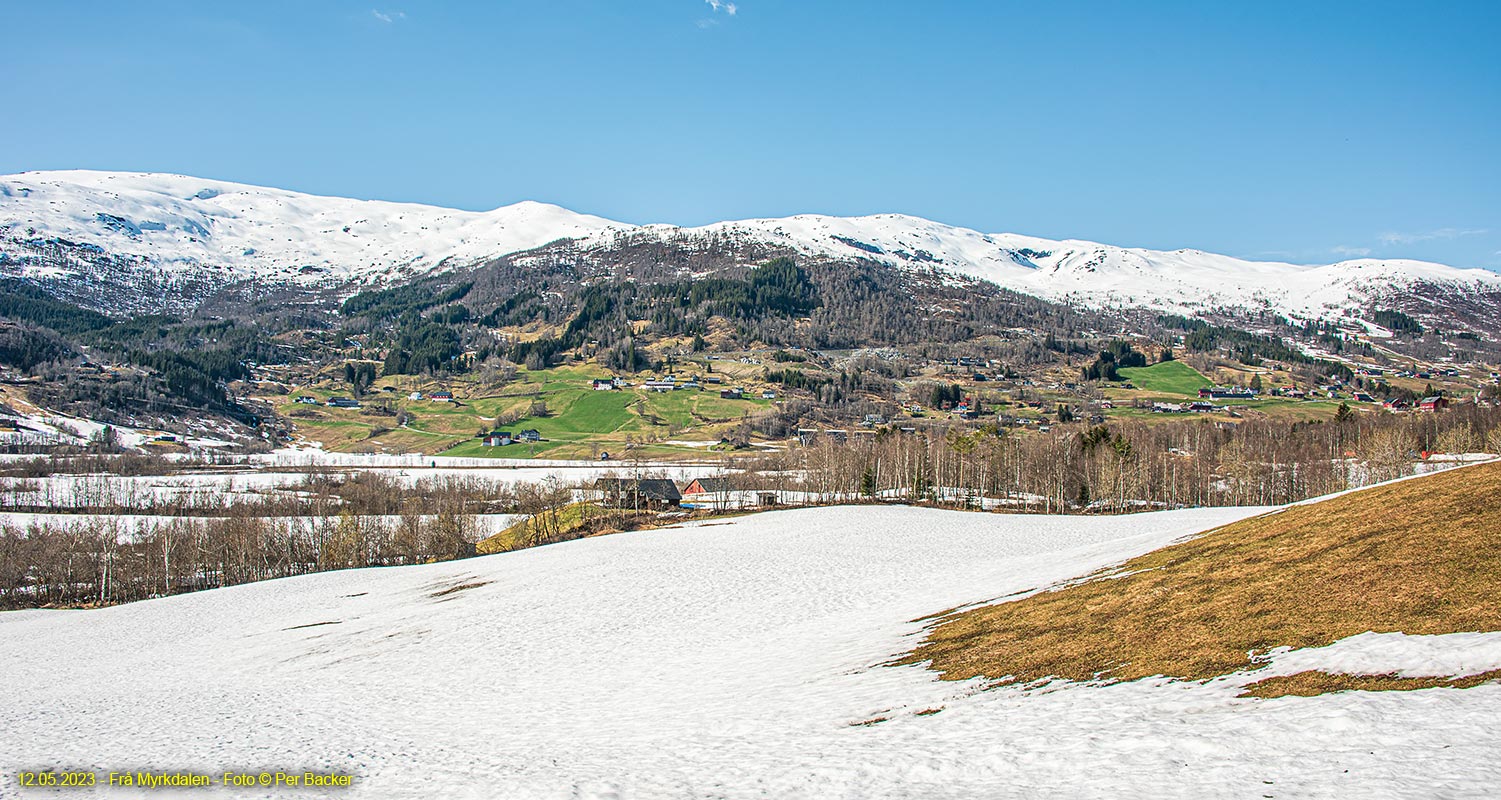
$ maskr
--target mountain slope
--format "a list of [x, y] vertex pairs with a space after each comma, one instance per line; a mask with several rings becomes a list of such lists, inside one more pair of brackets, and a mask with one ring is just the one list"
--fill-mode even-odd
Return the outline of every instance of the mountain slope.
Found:
[[[936, 272], [983, 280], [1020, 292], [1088, 308], [1145, 307], [1196, 314], [1221, 309], [1266, 310], [1305, 319], [1338, 317], [1379, 304], [1431, 311], [1441, 319], [1453, 309], [1473, 310], [1501, 297], [1501, 274], [1417, 261], [1364, 259], [1319, 266], [1250, 261], [1193, 250], [1153, 251], [1074, 240], [1055, 241], [1013, 234], [990, 234], [897, 214], [845, 218], [813, 215], [725, 222], [693, 228], [619, 223], [544, 204], [524, 202], [481, 213], [412, 204], [332, 198], [175, 175], [70, 171], [26, 173], [0, 178], [0, 271], [73, 288], [117, 284], [127, 297], [126, 309], [160, 303], [189, 307], [223, 286], [248, 281], [267, 287], [389, 284], [432, 272], [466, 267], [564, 239], [574, 239], [568, 250], [607, 260], [623, 241], [682, 242], [711, 254], [708, 269], [735, 265], [724, 252], [787, 251], [825, 259], [874, 262], [904, 271]], [[110, 293], [97, 291], [79, 293], [85, 300]]]
[[1080, 240], [1050, 240], [1008, 233], [988, 234], [903, 215], [885, 214], [850, 218], [807, 215], [788, 218], [727, 222], [683, 231], [688, 234], [751, 239], [836, 258], [868, 258], [906, 269], [936, 269], [988, 281], [1015, 291], [1090, 308], [1147, 307], [1190, 312], [1226, 308], [1267, 309], [1305, 318], [1325, 318], [1345, 309], [1359, 309], [1404, 290], [1425, 286], [1469, 293], [1501, 291], [1501, 275], [1482, 269], [1463, 269], [1413, 260], [1360, 259], [1319, 266], [1250, 261], [1193, 250], [1161, 251], [1118, 247]]
[[[44, 251], [51, 239], [99, 249], [108, 254], [142, 260], [167, 275], [206, 274], [223, 282], [248, 279], [273, 282], [383, 281], [467, 265], [494, 255], [533, 248], [559, 238], [589, 235], [613, 225], [608, 221], [540, 203], [524, 202], [481, 213], [410, 204], [322, 197], [274, 189], [173, 175], [71, 171], [27, 173], [0, 178], [0, 237], [13, 264], [26, 253]], [[53, 277], [66, 269], [40, 267], [31, 272]]]

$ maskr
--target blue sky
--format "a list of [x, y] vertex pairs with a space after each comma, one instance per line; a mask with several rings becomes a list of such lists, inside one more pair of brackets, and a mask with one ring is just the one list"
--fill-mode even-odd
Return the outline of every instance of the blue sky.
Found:
[[524, 199], [544, 200], [619, 220], [689, 224], [752, 216], [902, 212], [981, 229], [1167, 249], [1183, 247], [1309, 263], [1362, 255], [1422, 258], [1501, 269], [1501, 6], [1499, 2], [847, 2], [843, 0], [579, 0], [459, 2], [88, 2], [7, 0], [5, 49], [0, 61], [0, 172], [69, 168], [168, 171], [321, 193], [486, 209]]

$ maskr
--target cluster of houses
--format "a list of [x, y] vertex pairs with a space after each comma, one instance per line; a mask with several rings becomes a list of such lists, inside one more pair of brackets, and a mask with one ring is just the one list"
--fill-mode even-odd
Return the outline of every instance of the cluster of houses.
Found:
[[630, 478], [609, 477], [597, 479], [591, 490], [585, 492], [586, 498], [613, 507], [646, 510], [660, 510], [668, 508], [700, 508], [732, 505], [739, 507], [751, 505], [770, 506], [778, 504], [778, 493], [774, 491], [737, 491], [727, 478], [696, 478], [681, 485], [668, 478]]
[[[1432, 379], [1437, 376], [1446, 377], [1460, 377], [1460, 372], [1457, 368], [1450, 367], [1441, 369], [1427, 370], [1414, 369], [1397, 371], [1392, 374], [1399, 378], [1414, 378], [1424, 380]], [[1357, 370], [1358, 374], [1368, 377], [1383, 377], [1386, 373], [1386, 369], [1372, 366], [1364, 366]]]
[[[719, 376], [707, 376], [701, 379], [696, 376], [686, 380], [680, 380], [674, 376], [670, 375], [661, 378], [644, 381], [639, 387], [649, 392], [664, 393], [682, 390], [702, 390], [705, 384], [720, 384], [722, 380]], [[631, 385], [618, 377], [592, 380], [591, 385], [595, 391], [609, 391], [620, 390]], [[748, 392], [742, 387], [720, 389], [720, 397], [726, 399], [743, 399]], [[766, 389], [761, 392], [762, 399], [776, 399], [777, 395], [774, 390]]]
[[940, 359], [939, 364], [943, 366], [971, 369], [983, 367], [997, 367], [1002, 366], [1002, 361], [995, 359], [986, 359], [965, 356]]
[[1460, 373], [1456, 368], [1447, 368], [1446, 369], [1433, 371], [1422, 371], [1406, 370], [1395, 373], [1395, 376], [1401, 378], [1414, 378], [1424, 380], [1428, 380], [1437, 376], [1448, 377], [1458, 377]]
[[1248, 387], [1226, 386], [1200, 388], [1198, 393], [1201, 400], [1218, 399], [1230, 399], [1251, 400], [1256, 398], [1258, 394], [1256, 390]]
[[1204, 400], [1183, 403], [1153, 402], [1152, 407], [1153, 413], [1211, 413], [1225, 410], [1224, 408]]
[[483, 447], [491, 447], [508, 446], [512, 444], [539, 442], [543, 440], [539, 431], [532, 429], [528, 429], [514, 433], [506, 431], [494, 431], [484, 434], [481, 438]]
[[1389, 411], [1400, 411], [1415, 409], [1422, 411], [1436, 411], [1448, 408], [1450, 404], [1449, 398], [1441, 396], [1431, 396], [1420, 399], [1415, 406], [1402, 398], [1389, 398], [1382, 402], [1382, 407]]
[[976, 397], [966, 396], [950, 408], [946, 407], [954, 417], [962, 419], [978, 419], [982, 412], [982, 405]]
[[[1253, 389], [1238, 387], [1215, 387], [1199, 389], [1200, 401], [1186, 404], [1153, 403], [1153, 411], [1157, 413], [1181, 413], [1218, 411], [1222, 409], [1206, 401], [1210, 399], [1253, 399], [1258, 395]], [[1449, 408], [1450, 401], [1447, 397], [1436, 395], [1423, 398], [1415, 404], [1397, 397], [1380, 400], [1365, 391], [1354, 391], [1351, 398], [1359, 402], [1380, 403], [1384, 409], [1391, 411], [1411, 410], [1434, 411]], [[1272, 395], [1297, 399], [1308, 398], [1308, 392], [1289, 386], [1272, 389]], [[1378, 368], [1365, 368], [1360, 372], [1372, 375], [1380, 375], [1383, 371]], [[1429, 373], [1398, 373], [1404, 377], [1429, 377]], [[1329, 398], [1339, 398], [1338, 394], [1334, 387], [1325, 387]]]
[[[1008, 414], [997, 414], [997, 423], [999, 427], [1032, 430], [1042, 433], [1046, 433], [1052, 430], [1052, 422], [1050, 418], [1045, 416], [1035, 418]], [[1099, 424], [1104, 422], [1104, 416], [1090, 417], [1091, 424]]]
[[667, 376], [666, 378], [649, 380], [642, 383], [642, 388], [650, 392], [665, 393], [680, 390], [702, 390], [702, 385], [696, 380], [678, 381], [672, 376]]

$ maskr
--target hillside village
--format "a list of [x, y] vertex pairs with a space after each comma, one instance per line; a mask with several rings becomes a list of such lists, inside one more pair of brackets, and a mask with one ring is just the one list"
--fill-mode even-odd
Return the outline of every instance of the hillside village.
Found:
[[[683, 353], [659, 371], [617, 374], [586, 360], [541, 370], [511, 369], [512, 379], [491, 385], [461, 376], [435, 380], [410, 375], [375, 379], [356, 396], [337, 365], [314, 375], [294, 368], [258, 367], [244, 399], [270, 405], [285, 422], [276, 432], [281, 440], [356, 452], [421, 452], [472, 455], [600, 457], [630, 452], [657, 457], [804, 444], [819, 435], [851, 437], [957, 426], [1048, 432], [1055, 426], [1194, 414], [1227, 426], [1248, 418], [1332, 419], [1342, 404], [1352, 411], [1440, 411], [1458, 405], [1490, 406], [1498, 396], [1495, 370], [1485, 365], [1414, 364], [1401, 368], [1352, 361], [1326, 374], [1316, 366], [1266, 360], [1250, 366], [1219, 355], [1190, 354], [1140, 340], [1124, 346], [1150, 351], [1152, 364], [1120, 368], [1112, 380], [1081, 380], [1082, 357], [1057, 359], [1055, 363], [1017, 367], [997, 358], [912, 356], [895, 349], [833, 352], [776, 349], [733, 353]], [[843, 390], [828, 403], [825, 386]], [[256, 393], [284, 387], [282, 395]]]
[[[806, 444], [820, 436], [845, 438], [959, 427], [1048, 433], [1054, 427], [1192, 415], [1230, 426], [1246, 419], [1319, 420], [1350, 412], [1427, 412], [1495, 404], [1501, 379], [1490, 365], [1428, 364], [1404, 360], [1325, 362], [1330, 368], [1265, 360], [1252, 367], [1221, 354], [1193, 354], [1149, 342], [1115, 340], [1145, 366], [1119, 367], [1112, 380], [1082, 379], [1084, 356], [1062, 357], [1046, 363], [1015, 367], [1000, 359], [971, 356], [923, 357], [892, 349], [832, 352], [779, 349], [725, 353], [683, 353], [659, 371], [620, 374], [583, 360], [541, 370], [507, 367], [509, 378], [488, 383], [469, 374], [433, 379], [365, 371], [359, 381], [348, 380], [356, 369], [374, 362], [353, 360], [320, 367], [252, 365], [248, 380], [229, 387], [246, 407], [262, 409], [261, 438], [275, 446], [308, 446], [339, 451], [383, 453], [417, 452], [470, 456], [607, 458], [620, 456], [669, 458]], [[51, 437], [17, 410], [0, 408], [0, 440], [23, 449], [71, 445], [67, 437]], [[84, 364], [70, 380], [118, 381], [134, 369], [126, 365]], [[0, 382], [27, 406], [38, 378], [8, 371]], [[192, 431], [177, 425], [153, 433], [149, 445], [169, 448]]]

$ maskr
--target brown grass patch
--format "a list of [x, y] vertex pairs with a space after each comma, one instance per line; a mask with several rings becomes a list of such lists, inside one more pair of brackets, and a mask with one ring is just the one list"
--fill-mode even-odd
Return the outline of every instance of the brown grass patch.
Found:
[[1396, 674], [1374, 675], [1355, 675], [1312, 670], [1289, 675], [1269, 678], [1247, 685], [1239, 696], [1269, 698], [1288, 696], [1310, 697], [1338, 691], [1407, 691], [1431, 688], [1470, 688], [1501, 679], [1501, 669], [1469, 676], [1455, 677], [1400, 677]]
[[635, 513], [605, 508], [591, 502], [580, 502], [563, 506], [548, 514], [524, 519], [499, 532], [476, 543], [476, 551], [482, 555], [512, 551], [540, 545], [574, 540], [591, 536], [626, 531], [656, 528], [661, 520], [655, 512]]
[[1319, 647], [1366, 631], [1424, 634], [1501, 630], [1501, 463], [1492, 463], [1388, 485], [1235, 523], [1133, 560], [1097, 578], [1019, 600], [958, 613], [939, 625], [903, 663], [928, 662], [948, 680], [982, 677], [1026, 683], [1054, 678], [1076, 681], [1129, 680], [1158, 675], [1186, 679], [1204, 679], [1258, 666], [1250, 653], [1264, 653], [1276, 647]]

